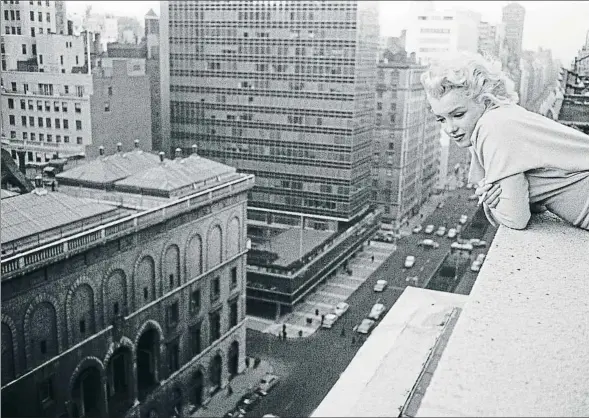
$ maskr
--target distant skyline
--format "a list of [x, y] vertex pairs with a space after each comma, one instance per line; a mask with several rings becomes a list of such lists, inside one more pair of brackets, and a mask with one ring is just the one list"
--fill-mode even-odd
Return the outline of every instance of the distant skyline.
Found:
[[[540, 47], [551, 49], [555, 59], [561, 60], [564, 66], [568, 67], [584, 43], [589, 26], [589, 1], [519, 1], [521, 5], [525, 7], [526, 11], [523, 40], [523, 48], [536, 51]], [[128, 16], [138, 18], [142, 23], [144, 16], [151, 7], [160, 16], [160, 1], [145, 1], [141, 2], [127, 1], [67, 1], [67, 12], [83, 14], [87, 5], [91, 5], [94, 12], [103, 13], [111, 13], [117, 16]], [[398, 36], [402, 29], [406, 29], [408, 20], [427, 2], [423, 1], [380, 1], [380, 15], [381, 35], [386, 36]], [[501, 9], [510, 1], [434, 1], [436, 8], [458, 8], [469, 9], [481, 14], [481, 19], [492, 24], [501, 22]]]

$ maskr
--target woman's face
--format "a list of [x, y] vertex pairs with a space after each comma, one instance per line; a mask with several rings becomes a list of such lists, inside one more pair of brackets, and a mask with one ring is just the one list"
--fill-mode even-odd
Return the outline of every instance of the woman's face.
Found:
[[453, 89], [448, 92], [438, 99], [427, 96], [429, 103], [437, 121], [441, 123], [444, 130], [447, 135], [454, 140], [459, 147], [465, 148], [472, 145], [471, 138], [472, 133], [477, 122], [483, 114], [485, 110], [485, 105], [477, 103], [471, 98], [466, 95], [463, 89]]

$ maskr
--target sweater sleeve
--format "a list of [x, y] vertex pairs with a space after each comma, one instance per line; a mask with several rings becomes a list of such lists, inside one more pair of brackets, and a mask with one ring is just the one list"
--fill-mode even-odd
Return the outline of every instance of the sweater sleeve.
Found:
[[489, 221], [493, 224], [497, 222], [511, 229], [522, 229], [526, 228], [531, 216], [529, 198], [529, 184], [525, 174], [521, 173], [501, 179], [497, 182], [501, 188], [501, 193], [499, 197], [499, 202], [496, 207], [492, 209], [485, 206], [485, 212]]

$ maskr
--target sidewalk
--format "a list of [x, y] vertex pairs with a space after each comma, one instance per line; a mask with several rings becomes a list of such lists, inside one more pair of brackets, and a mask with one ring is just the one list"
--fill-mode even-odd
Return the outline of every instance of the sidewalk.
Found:
[[273, 373], [273, 368], [268, 361], [262, 360], [257, 368], [253, 368], [254, 359], [250, 357], [250, 367], [244, 370], [244, 372], [233, 378], [229, 383], [234, 392], [230, 395], [227, 395], [227, 388], [221, 390], [212, 397], [208, 404], [191, 413], [194, 406], [190, 404], [186, 405], [183, 416], [195, 418], [200, 417], [222, 417], [228, 412], [234, 409], [240, 398], [245, 394], [250, 392], [258, 386], [262, 377], [268, 373]]
[[337, 304], [348, 299], [396, 249], [395, 244], [375, 241], [371, 241], [361, 252], [354, 257], [349, 259], [348, 264], [352, 274], [348, 274], [342, 266], [334, 276], [328, 279], [318, 287], [316, 291], [308, 295], [303, 302], [298, 303], [294, 308], [293, 312], [282, 316], [276, 321], [249, 316], [247, 320], [247, 328], [274, 335], [277, 340], [284, 327], [288, 339], [295, 339], [311, 335], [321, 327], [321, 316], [332, 312]]

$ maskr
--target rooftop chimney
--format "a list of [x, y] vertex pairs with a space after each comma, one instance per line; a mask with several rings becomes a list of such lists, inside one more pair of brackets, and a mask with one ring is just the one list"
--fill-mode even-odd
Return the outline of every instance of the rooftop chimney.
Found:
[[119, 154], [122, 150], [122, 144], [123, 143], [119, 142], [116, 144], [117, 152], [119, 152]]
[[35, 188], [32, 192], [40, 196], [42, 195], [46, 195], [48, 191], [44, 189], [44, 187], [43, 180], [41, 175], [37, 175], [35, 178]]
[[196, 144], [193, 144], [192, 147], [192, 154], [196, 156], [198, 156], [198, 148]]
[[99, 146], [99, 154], [100, 156], [104, 156], [104, 146], [100, 145], [102, 146]]
[[182, 157], [182, 152], [181, 148], [176, 148], [175, 151], [175, 158], [178, 159]]
[[139, 148], [139, 141], [140, 140], [136, 139], [134, 141], [134, 146], [135, 148]]
[[160, 151], [159, 154], [160, 162], [164, 162], [165, 154], [163, 151]]

